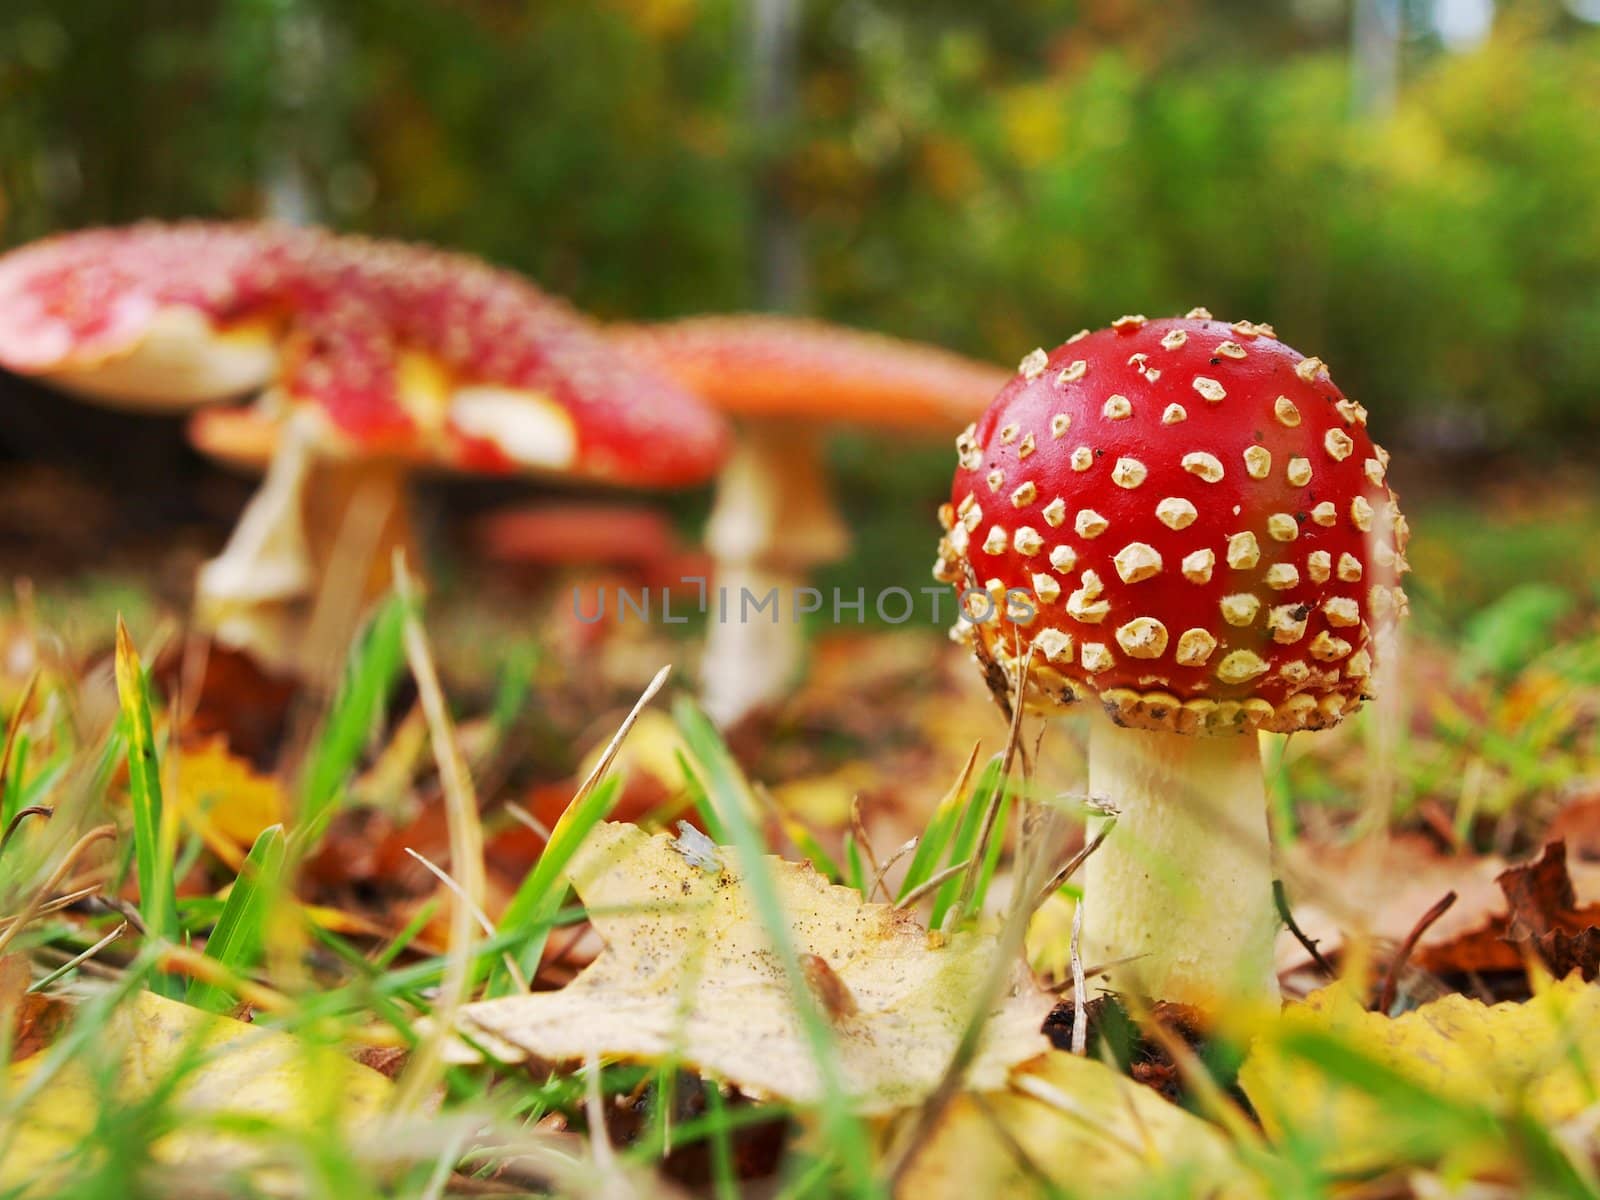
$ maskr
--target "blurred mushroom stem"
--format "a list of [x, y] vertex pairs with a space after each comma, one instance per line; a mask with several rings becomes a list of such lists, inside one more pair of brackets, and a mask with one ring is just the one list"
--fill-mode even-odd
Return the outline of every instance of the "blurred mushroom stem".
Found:
[[342, 461], [318, 454], [308, 422], [298, 416], [287, 422], [264, 479], [220, 555], [202, 567], [197, 581], [196, 622], [221, 642], [248, 651], [273, 669], [292, 671], [314, 685], [331, 686], [337, 679], [351, 640], [369, 603], [389, 587], [394, 549], [402, 548], [417, 562], [404, 492], [404, 466], [383, 460]]
[[[842, 558], [849, 548], [849, 534], [832, 500], [820, 437], [815, 429], [798, 422], [773, 422], [745, 425], [719, 480], [705, 539], [715, 565], [716, 599], [708, 606], [709, 629], [702, 667], [703, 704], [708, 714], [725, 728], [783, 698], [799, 671], [803, 660], [803, 625], [797, 607], [813, 567]], [[776, 605], [767, 601], [775, 590]]]
[[1272, 955], [1277, 923], [1272, 897], [1272, 871], [1266, 800], [1258, 740], [1254, 734], [1205, 736], [1123, 728], [1096, 714], [1089, 739], [1089, 795], [1109, 801], [1119, 814], [1116, 826], [1084, 868], [1083, 959], [1089, 965], [1131, 960], [1111, 968], [1103, 979], [1109, 989], [1221, 1012], [1219, 1001], [1280, 1003]]

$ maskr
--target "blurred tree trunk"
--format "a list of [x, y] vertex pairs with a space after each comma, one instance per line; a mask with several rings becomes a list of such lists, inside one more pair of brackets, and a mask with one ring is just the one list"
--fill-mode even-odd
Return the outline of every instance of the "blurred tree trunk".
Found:
[[787, 155], [795, 119], [799, 38], [799, 0], [751, 0], [750, 54], [751, 128], [762, 160], [756, 176], [757, 197], [754, 236], [755, 297], [762, 308], [791, 312], [804, 307], [808, 283], [800, 226], [789, 199], [786, 178]]
[[1400, 0], [1353, 0], [1350, 65], [1352, 111], [1359, 117], [1385, 117], [1393, 111], [1397, 95], [1399, 47], [1402, 19]]

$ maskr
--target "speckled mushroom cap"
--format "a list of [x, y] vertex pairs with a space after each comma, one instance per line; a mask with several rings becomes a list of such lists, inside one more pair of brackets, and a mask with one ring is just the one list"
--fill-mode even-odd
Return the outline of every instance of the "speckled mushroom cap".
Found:
[[397, 243], [340, 237], [333, 247], [314, 246], [293, 272], [295, 324], [279, 389], [291, 405], [310, 406], [326, 418], [332, 449], [354, 455], [380, 454], [482, 473], [530, 473], [576, 477], [631, 486], [683, 486], [703, 482], [718, 469], [729, 445], [723, 418], [669, 376], [627, 356], [575, 311], [520, 278], [468, 257]]
[[[262, 414], [275, 419], [294, 409], [311, 413], [328, 454], [395, 457], [481, 473], [539, 473], [646, 487], [696, 484], [715, 474], [728, 448], [722, 416], [664, 372], [628, 358], [589, 321], [518, 276], [473, 259], [421, 247], [268, 224], [148, 223], [124, 228], [87, 230], [38, 242], [0, 258], [0, 365], [112, 401], [152, 407], [185, 407], [271, 388]], [[218, 418], [215, 435], [250, 435], [255, 451], [268, 452], [273, 441], [241, 418]], [[137, 371], [118, 368], [142, 352]]]
[[649, 359], [727, 413], [737, 416], [835, 421], [874, 427], [936, 430], [955, 427], [972, 419], [1006, 379], [1005, 371], [938, 348], [816, 321], [778, 316], [751, 314], [696, 318], [656, 325], [616, 327], [613, 337], [631, 353]]
[[1407, 607], [1398, 583], [1408, 531], [1385, 479], [1388, 456], [1366, 433], [1366, 411], [1335, 387], [1323, 363], [1284, 346], [1267, 325], [1221, 323], [1199, 308], [1180, 319], [1122, 318], [1103, 331], [1080, 333], [1052, 352], [1033, 351], [979, 420], [957, 438], [958, 462], [935, 575], [964, 589], [963, 609], [978, 618], [1010, 588], [1027, 592], [1028, 604], [995, 604], [995, 620], [960, 623], [981, 657], [1006, 664], [1033, 647], [1030, 703], [1063, 704], [1093, 696], [1122, 724], [1181, 732], [1215, 732], [1259, 728], [1284, 732], [1330, 726], [1362, 702], [1372, 667], [1375, 633]]
[[[69, 389], [136, 407], [184, 407], [249, 393], [266, 383], [276, 363], [271, 327], [281, 279], [275, 268], [275, 249], [283, 231], [272, 225], [145, 223], [129, 227], [86, 230], [45, 239], [0, 256], [0, 366], [22, 374], [43, 376]], [[118, 370], [118, 363], [158, 336], [162, 339], [156, 372]]]

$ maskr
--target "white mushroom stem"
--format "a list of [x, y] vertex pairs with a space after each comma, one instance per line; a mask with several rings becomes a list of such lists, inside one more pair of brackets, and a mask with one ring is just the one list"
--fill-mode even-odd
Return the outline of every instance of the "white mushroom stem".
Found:
[[[803, 615], [797, 610], [812, 567], [840, 558], [848, 551], [848, 533], [832, 502], [817, 432], [800, 425], [776, 422], [746, 428], [720, 476], [705, 541], [715, 563], [715, 591], [708, 600], [708, 633], [702, 668], [703, 705], [710, 716], [725, 728], [784, 697], [803, 661]], [[758, 609], [775, 590], [777, 606]]]
[[1119, 814], [1115, 828], [1085, 865], [1082, 957], [1088, 966], [1118, 962], [1102, 980], [1110, 990], [1217, 1010], [1220, 1001], [1280, 1002], [1272, 952], [1277, 928], [1265, 791], [1256, 735], [1195, 736], [1122, 728], [1099, 714], [1093, 720], [1089, 750], [1089, 794], [1107, 799]]
[[388, 462], [333, 460], [318, 456], [310, 423], [293, 417], [286, 423], [268, 471], [221, 554], [202, 567], [197, 581], [196, 622], [224, 644], [247, 650], [271, 667], [297, 672], [316, 684], [336, 681], [350, 640], [369, 601], [388, 586], [393, 549], [412, 547], [400, 465]]

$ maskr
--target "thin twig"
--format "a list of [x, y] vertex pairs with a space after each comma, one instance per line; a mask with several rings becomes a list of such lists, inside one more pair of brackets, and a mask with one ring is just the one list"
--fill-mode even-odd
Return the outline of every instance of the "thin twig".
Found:
[[505, 801], [502, 806], [507, 814], [541, 838], [544, 842], [548, 843], [552, 835], [551, 830], [530, 812], [519, 804], [513, 801]]
[[1084, 902], [1082, 898], [1075, 904], [1070, 939], [1070, 961], [1074, 984], [1074, 998], [1073, 1025], [1070, 1048], [1071, 1053], [1078, 1056], [1086, 1055], [1087, 1046], [1088, 1006], [1086, 975], [1081, 954], [1081, 942]]
[[[884, 868], [880, 865], [866, 832], [862, 819], [859, 794], [853, 794], [851, 802], [851, 829], [857, 844], [865, 856], [872, 873], [873, 885], [869, 885], [864, 898], [870, 902], [875, 888], [883, 886], [882, 880]], [[885, 900], [892, 902], [893, 898], [885, 888], [884, 893]]]
[[418, 688], [418, 694], [426, 719], [445, 802], [451, 867], [464, 899], [452, 905], [445, 970], [434, 1006], [434, 1019], [397, 1083], [391, 1113], [399, 1114], [417, 1110], [442, 1074], [445, 1042], [454, 1037], [457, 1013], [465, 1003], [472, 984], [474, 908], [481, 909], [486, 880], [478, 806], [473, 784], [463, 761], [425, 631], [416, 610], [415, 585], [407, 569], [402, 551], [396, 550], [394, 572], [397, 590], [405, 602], [404, 635], [406, 656]]
[[972, 860], [968, 858], [944, 868], [904, 895], [893, 905], [897, 909], [909, 908], [950, 879], [964, 871]]
[[36, 890], [22, 910], [0, 936], [0, 953], [4, 952], [18, 932], [39, 915], [41, 908], [47, 903], [44, 899], [71, 870], [80, 856], [91, 846], [99, 841], [116, 837], [116, 826], [108, 823], [97, 827], [86, 833], [71, 846], [41, 887]]
[[82, 952], [61, 965], [28, 988], [28, 993], [38, 993], [71, 971], [83, 965], [120, 937], [130, 928], [125, 919], [110, 933]]
[[1421, 917], [1402, 943], [1396, 955], [1390, 964], [1379, 997], [1377, 1012], [1387, 1014], [1390, 1010], [1394, 1001], [1400, 975], [1422, 936], [1457, 900], [1457, 893], [1452, 890], [1445, 895]]
[[[456, 880], [425, 856], [408, 845], [403, 851], [418, 862], [446, 887], [459, 902], [467, 905], [486, 937], [493, 937], [497, 931], [484, 909], [472, 902]], [[529, 986], [512, 956], [503, 952], [502, 961], [516, 986], [519, 992], [528, 992]]]
[[1035, 908], [1043, 904], [1048, 897], [1059, 889], [1100, 846], [1114, 829], [1118, 819], [1116, 815], [1105, 817], [1104, 824], [1088, 842], [1061, 868], [1039, 892], [1034, 901]]
[[[0, 855], [2, 855], [20, 826], [26, 817], [35, 816], [43, 816], [47, 821], [53, 814], [53, 809], [47, 806], [34, 805], [19, 809], [14, 815], [0, 838]], [[3, 787], [4, 777], [0, 772], [0, 787]]]
[[1311, 957], [1317, 967], [1330, 979], [1337, 977], [1335, 970], [1320, 951], [1317, 942], [1309, 938], [1297, 924], [1289, 906], [1283, 881], [1279, 879], [1273, 879], [1273, 897], [1278, 912], [1286, 927]]
[[[878, 868], [868, 895], [884, 886], [884, 877], [889, 870], [907, 855], [915, 851], [919, 844], [920, 837], [912, 837], [897, 847], [883, 863]], [[889, 895], [885, 887], [886, 898], [892, 901], [893, 897]]]

